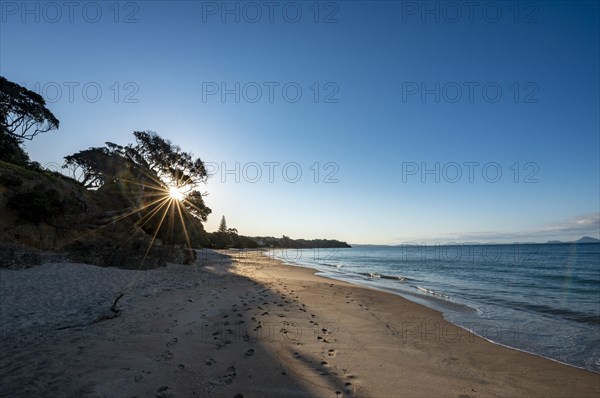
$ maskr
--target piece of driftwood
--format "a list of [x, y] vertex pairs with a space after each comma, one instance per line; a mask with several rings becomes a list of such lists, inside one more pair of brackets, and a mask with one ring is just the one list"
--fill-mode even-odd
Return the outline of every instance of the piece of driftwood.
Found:
[[78, 327], [82, 327], [97, 323], [106, 320], [113, 319], [117, 317], [121, 314], [121, 309], [117, 308], [117, 302], [125, 295], [121, 292], [114, 301], [110, 309], [110, 311], [100, 315], [92, 321], [88, 323], [68, 326], [61, 327], [56, 330], [61, 330]]

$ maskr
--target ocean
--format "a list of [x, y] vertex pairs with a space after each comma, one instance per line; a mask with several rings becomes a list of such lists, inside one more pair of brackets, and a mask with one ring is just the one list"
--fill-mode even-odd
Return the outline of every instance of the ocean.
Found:
[[361, 246], [344, 249], [295, 249], [273, 250], [269, 254], [288, 263], [317, 269], [320, 275], [394, 293], [442, 312], [445, 319], [491, 341], [578, 367], [600, 372], [600, 243], [581, 243], [575, 244], [435, 245]]

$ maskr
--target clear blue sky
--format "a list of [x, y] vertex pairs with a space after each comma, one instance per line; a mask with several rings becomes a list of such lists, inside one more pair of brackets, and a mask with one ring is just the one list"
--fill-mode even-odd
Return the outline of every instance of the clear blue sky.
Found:
[[215, 230], [222, 215], [243, 234], [340, 239], [355, 243], [547, 241], [599, 235], [600, 180], [599, 69], [599, 2], [474, 2], [471, 9], [462, 2], [353, 1], [349, 2], [194, 2], [190, 1], [88, 2], [1, 2], [0, 74], [44, 95], [62, 126], [26, 144], [31, 157], [43, 164], [62, 163], [62, 156], [109, 141], [124, 144], [132, 141], [133, 130], [153, 130], [203, 159], [215, 173], [204, 190], [213, 213], [206, 224], [207, 230]]

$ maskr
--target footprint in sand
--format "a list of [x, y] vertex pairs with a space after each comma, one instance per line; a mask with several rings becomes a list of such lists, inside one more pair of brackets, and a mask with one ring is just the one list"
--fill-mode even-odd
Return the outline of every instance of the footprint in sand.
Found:
[[301, 356], [298, 352], [294, 352], [293, 355], [294, 358], [296, 359], [300, 359], [301, 357]]
[[348, 397], [352, 397], [356, 396], [356, 392], [355, 387], [351, 382], [346, 382], [344, 385], [346, 390], [346, 394]]
[[168, 390], [168, 386], [162, 386], [158, 388], [156, 392], [156, 397], [159, 398], [169, 398], [173, 396], [173, 392], [172, 392]]
[[167, 350], [166, 350], [159, 356], [155, 358], [157, 362], [158, 361], [167, 361], [173, 358], [173, 354], [171, 351]]
[[330, 357], [335, 357], [336, 355], [336, 353], [334, 349], [330, 349], [329, 351], [328, 349], [328, 354], [326, 354]]
[[166, 345], [168, 347], [177, 343], [178, 342], [178, 338], [174, 337], [176, 338], [171, 339], [171, 341], [167, 342]]
[[213, 358], [209, 358], [205, 361], [205, 365], [207, 366], [211, 366], [216, 363], [216, 359], [215, 361]]
[[220, 378], [219, 381], [224, 384], [229, 385], [234, 381], [236, 375], [236, 371], [235, 367], [231, 366], [227, 368], [227, 373]]
[[252, 356], [255, 352], [255, 350], [251, 348], [250, 349], [249, 348], [243, 356], [247, 358]]

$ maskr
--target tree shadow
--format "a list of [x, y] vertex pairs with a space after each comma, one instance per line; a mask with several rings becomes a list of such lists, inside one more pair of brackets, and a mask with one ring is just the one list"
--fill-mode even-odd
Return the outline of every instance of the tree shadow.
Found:
[[[138, 396], [177, 397], [209, 396], [222, 397], [339, 397], [354, 396], [354, 390], [341, 370], [336, 368], [328, 356], [328, 344], [323, 341], [327, 321], [310, 316], [314, 311], [296, 299], [292, 293], [261, 283], [237, 272], [235, 258], [248, 253], [224, 252], [204, 250], [198, 252], [196, 263], [191, 265], [175, 265], [162, 269], [142, 271], [127, 271], [108, 268], [96, 271], [135, 273], [135, 278], [141, 278], [119, 303], [123, 313], [120, 317], [95, 324], [61, 331], [37, 329], [30, 339], [15, 335], [2, 335], [2, 351], [0, 355], [0, 396], [46, 397], [125, 397]], [[251, 255], [264, 255], [257, 251]]]
[[198, 252], [198, 262], [205, 272], [214, 272], [222, 277], [237, 278], [248, 282], [255, 287], [252, 294], [240, 297], [243, 316], [239, 318], [244, 321], [243, 327], [234, 331], [256, 351], [260, 350], [272, 366], [279, 366], [280, 373], [286, 378], [286, 392], [282, 391], [279, 385], [271, 386], [263, 385], [251, 392], [263, 396], [272, 396], [351, 397], [356, 396], [356, 390], [343, 370], [331, 363], [336, 354], [330, 341], [339, 327], [334, 323], [314, 316], [314, 309], [295, 299], [294, 293], [276, 287], [263, 285], [248, 277], [241, 275], [235, 270], [235, 258], [250, 260], [254, 256], [265, 257], [261, 249], [219, 251], [204, 250]]

